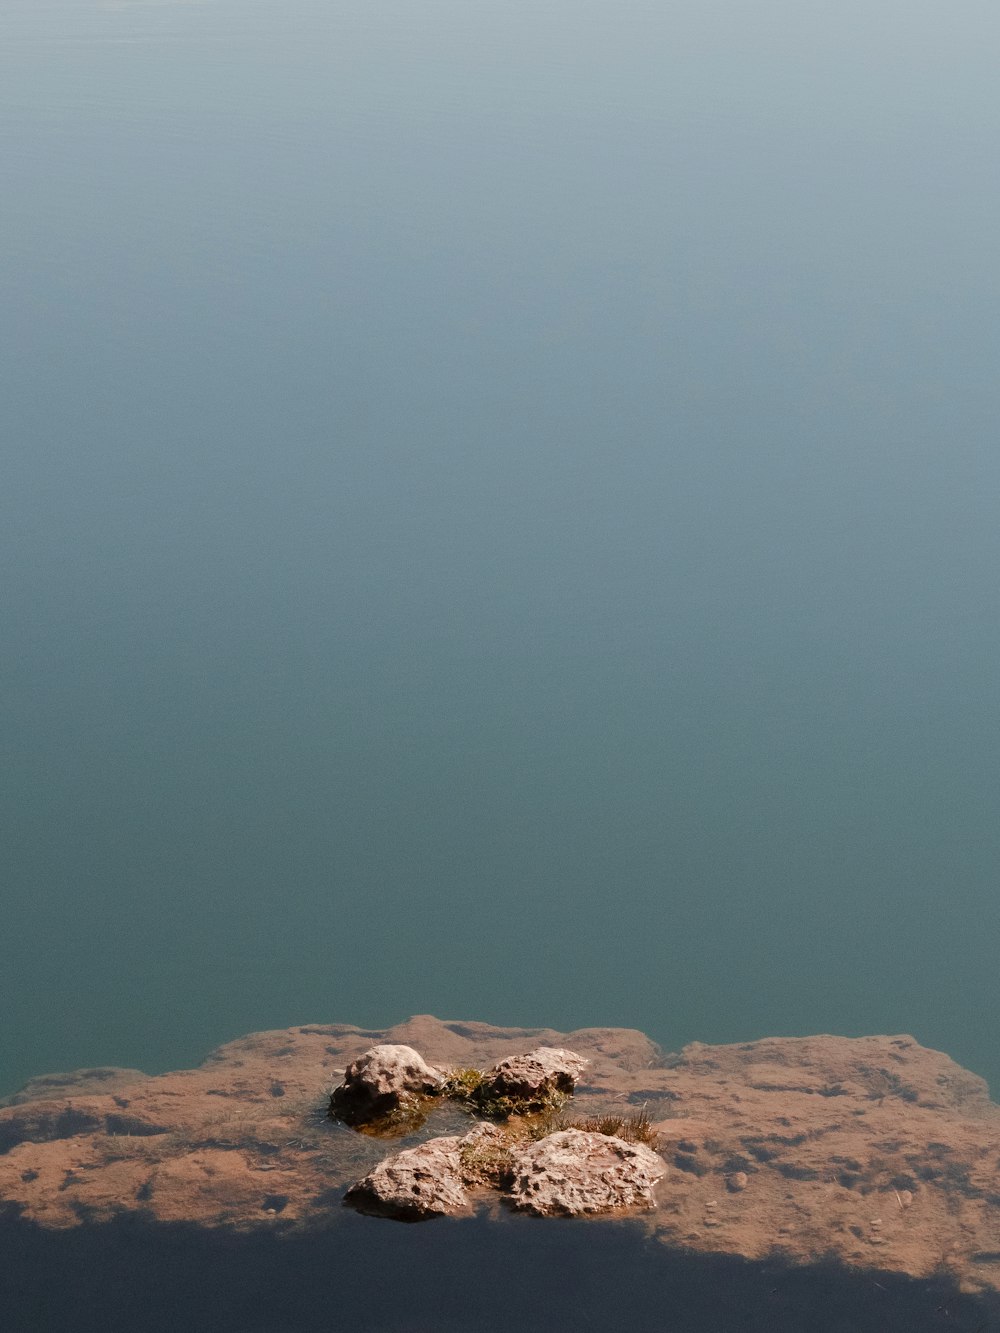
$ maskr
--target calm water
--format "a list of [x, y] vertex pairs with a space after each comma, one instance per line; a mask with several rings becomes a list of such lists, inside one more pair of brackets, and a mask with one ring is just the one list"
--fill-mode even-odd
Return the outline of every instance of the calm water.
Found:
[[6, 1], [0, 11], [0, 350], [4, 912], [0, 959], [5, 994], [0, 1091], [39, 1071], [99, 1063], [175, 1067], [244, 1030], [328, 1019], [381, 1027], [417, 1011], [507, 1023], [640, 1026], [668, 1046], [779, 1033], [909, 1031], [1000, 1083], [998, 1044], [998, 526], [997, 7], [993, 0], [758, 0], [378, 0]]
[[340, 1215], [326, 1232], [307, 1236], [238, 1235], [174, 1226], [110, 1225], [45, 1233], [0, 1224], [5, 1261], [0, 1270], [0, 1312], [15, 1333], [107, 1333], [108, 1329], [160, 1333], [297, 1333], [334, 1326], [369, 1333], [505, 1333], [513, 1327], [526, 1333], [600, 1333], [620, 1329], [701, 1333], [902, 1333], [942, 1329], [949, 1333], [997, 1333], [999, 1301], [959, 1295], [940, 1279], [919, 1283], [892, 1274], [854, 1274], [821, 1265], [792, 1271], [775, 1262], [749, 1264], [726, 1256], [695, 1256], [647, 1242], [626, 1224], [524, 1220], [404, 1226]]

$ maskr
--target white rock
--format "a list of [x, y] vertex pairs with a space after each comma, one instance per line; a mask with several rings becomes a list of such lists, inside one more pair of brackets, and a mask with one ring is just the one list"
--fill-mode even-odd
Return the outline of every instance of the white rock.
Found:
[[366, 1214], [413, 1221], [437, 1216], [460, 1215], [470, 1211], [470, 1200], [463, 1181], [461, 1155], [462, 1137], [452, 1136], [433, 1139], [385, 1159], [346, 1193], [344, 1203]]
[[439, 1137], [388, 1157], [348, 1191], [343, 1202], [362, 1212], [404, 1220], [419, 1220], [441, 1215], [464, 1215], [472, 1210], [467, 1188], [481, 1188], [492, 1183], [501, 1160], [506, 1164], [506, 1139], [502, 1131], [490, 1124], [478, 1124], [464, 1136]]
[[630, 1144], [617, 1137], [573, 1129], [555, 1133], [513, 1153], [513, 1181], [509, 1191], [514, 1207], [543, 1216], [573, 1216], [653, 1206], [652, 1188], [668, 1169], [662, 1159], [644, 1144]]
[[553, 1093], [572, 1094], [577, 1080], [589, 1061], [571, 1051], [560, 1048], [540, 1047], [524, 1055], [512, 1057], [500, 1063], [486, 1078], [492, 1094], [526, 1102], [547, 1100]]
[[409, 1046], [384, 1044], [372, 1047], [346, 1069], [343, 1083], [335, 1089], [331, 1097], [331, 1112], [349, 1124], [362, 1124], [379, 1119], [407, 1105], [439, 1091], [444, 1078], [441, 1072], [426, 1063], [418, 1052]]

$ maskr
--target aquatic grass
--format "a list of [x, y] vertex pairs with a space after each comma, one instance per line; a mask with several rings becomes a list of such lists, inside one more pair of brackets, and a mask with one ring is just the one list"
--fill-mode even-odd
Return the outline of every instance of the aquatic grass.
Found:
[[558, 1112], [567, 1102], [569, 1095], [553, 1088], [534, 1095], [527, 1099], [497, 1093], [490, 1077], [482, 1071], [472, 1068], [460, 1068], [450, 1072], [441, 1090], [441, 1095], [481, 1118], [495, 1122], [505, 1122], [510, 1119]]
[[505, 1121], [519, 1109], [512, 1099], [495, 1093], [486, 1073], [474, 1068], [458, 1068], [449, 1074], [441, 1089], [442, 1096], [474, 1114], [491, 1121]]
[[374, 1138], [404, 1138], [418, 1132], [426, 1122], [430, 1109], [430, 1099], [413, 1099], [408, 1100], [379, 1118], [352, 1126], [358, 1133]]
[[511, 1149], [514, 1139], [506, 1138], [498, 1142], [488, 1140], [463, 1144], [460, 1151], [462, 1174], [467, 1184], [480, 1185], [499, 1190], [506, 1188], [514, 1173], [514, 1159]]
[[605, 1113], [592, 1116], [578, 1117], [558, 1115], [540, 1118], [534, 1137], [542, 1138], [552, 1133], [574, 1129], [616, 1137], [628, 1143], [645, 1145], [656, 1151], [659, 1146], [660, 1138], [644, 1107], [638, 1111], [629, 1113]]

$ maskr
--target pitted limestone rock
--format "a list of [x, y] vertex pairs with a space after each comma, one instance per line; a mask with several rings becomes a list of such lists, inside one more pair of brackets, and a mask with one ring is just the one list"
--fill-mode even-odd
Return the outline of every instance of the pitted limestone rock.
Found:
[[513, 1177], [508, 1191], [515, 1208], [542, 1216], [576, 1216], [655, 1206], [651, 1190], [667, 1169], [662, 1159], [643, 1143], [628, 1143], [617, 1137], [569, 1128], [550, 1135], [513, 1153]]
[[419, 1053], [411, 1047], [403, 1045], [376, 1045], [347, 1067], [343, 1083], [332, 1092], [330, 1107], [332, 1114], [349, 1124], [361, 1125], [376, 1121], [440, 1091], [444, 1077], [440, 1071], [427, 1064]]
[[348, 1190], [343, 1202], [363, 1213], [406, 1221], [416, 1221], [438, 1216], [461, 1216], [472, 1211], [468, 1189], [492, 1186], [498, 1173], [498, 1162], [507, 1160], [502, 1132], [490, 1125], [479, 1124], [464, 1136], [438, 1137], [388, 1157]]
[[577, 1080], [589, 1061], [569, 1050], [551, 1047], [539, 1047], [526, 1054], [512, 1057], [501, 1062], [487, 1076], [486, 1083], [491, 1097], [511, 1099], [522, 1110], [543, 1109], [557, 1097], [566, 1097], [573, 1093]]
[[437, 1216], [456, 1216], [470, 1212], [470, 1200], [462, 1177], [461, 1138], [457, 1136], [437, 1138], [388, 1157], [348, 1190], [343, 1202], [366, 1214], [408, 1221], [414, 1221]]

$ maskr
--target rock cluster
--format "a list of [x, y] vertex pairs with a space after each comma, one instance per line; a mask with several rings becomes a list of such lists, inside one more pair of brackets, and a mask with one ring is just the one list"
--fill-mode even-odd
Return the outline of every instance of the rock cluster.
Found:
[[466, 1135], [435, 1138], [386, 1158], [346, 1192], [344, 1203], [363, 1213], [405, 1221], [471, 1214], [474, 1192], [489, 1188], [499, 1192], [514, 1209], [543, 1217], [577, 1217], [654, 1207], [653, 1188], [668, 1170], [662, 1159], [644, 1144], [627, 1142], [615, 1136], [572, 1128], [552, 1133], [534, 1142], [513, 1141], [495, 1126], [479, 1125]]
[[393, 1114], [409, 1114], [412, 1123], [422, 1119], [429, 1100], [449, 1096], [506, 1127], [481, 1121], [468, 1134], [437, 1137], [387, 1157], [348, 1190], [344, 1202], [364, 1213], [409, 1221], [445, 1215], [457, 1216], [471, 1212], [470, 1190], [489, 1188], [503, 1192], [514, 1207], [541, 1216], [574, 1216], [653, 1206], [652, 1187], [666, 1173], [666, 1165], [647, 1145], [631, 1143], [612, 1135], [573, 1128], [523, 1132], [531, 1118], [564, 1105], [588, 1061], [570, 1050], [544, 1047], [502, 1061], [487, 1073], [469, 1069], [446, 1075], [428, 1065], [417, 1051], [407, 1046], [379, 1044], [351, 1064], [331, 1097], [331, 1114], [358, 1129], [380, 1128], [391, 1134], [398, 1126]]
[[432, 1098], [446, 1097], [460, 1102], [491, 1120], [558, 1109], [574, 1091], [578, 1077], [589, 1062], [573, 1052], [561, 1048], [539, 1047], [527, 1053], [503, 1060], [487, 1073], [476, 1069], [459, 1069], [447, 1074], [429, 1065], [410, 1045], [375, 1045], [347, 1067], [342, 1083], [335, 1088], [330, 1099], [330, 1115], [352, 1126], [387, 1131], [422, 1119]]

